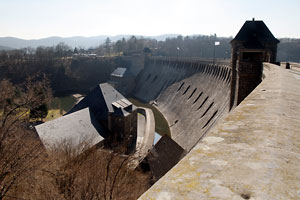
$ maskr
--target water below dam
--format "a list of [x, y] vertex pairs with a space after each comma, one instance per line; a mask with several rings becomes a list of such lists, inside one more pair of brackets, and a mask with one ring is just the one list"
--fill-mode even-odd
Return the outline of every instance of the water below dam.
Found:
[[153, 112], [155, 120], [155, 130], [156, 134], [163, 135], [168, 134], [166, 135], [171, 136], [171, 134], [167, 120], [165, 118], [161, 112], [156, 108], [152, 105], [145, 103], [142, 102], [134, 98], [128, 98], [130, 102], [131, 102], [135, 105], [139, 107], [143, 107], [150, 108]]

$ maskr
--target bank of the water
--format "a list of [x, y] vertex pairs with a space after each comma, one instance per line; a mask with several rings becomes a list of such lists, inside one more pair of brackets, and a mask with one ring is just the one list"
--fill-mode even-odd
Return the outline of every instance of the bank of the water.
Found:
[[135, 105], [139, 107], [144, 107], [149, 108], [153, 111], [155, 119], [155, 130], [158, 134], [163, 135], [168, 134], [166, 135], [171, 136], [170, 130], [167, 121], [159, 110], [158, 110], [153, 106], [149, 104], [140, 102], [139, 100], [133, 98], [129, 98], [127, 99]]

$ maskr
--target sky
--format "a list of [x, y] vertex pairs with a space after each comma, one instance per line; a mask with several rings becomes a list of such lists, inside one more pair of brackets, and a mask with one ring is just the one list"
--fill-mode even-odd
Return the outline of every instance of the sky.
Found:
[[276, 38], [288, 37], [300, 38], [300, 0], [0, 0], [0, 37], [17, 37], [25, 39], [38, 39], [53, 36], [69, 37], [72, 36], [83, 36], [114, 35], [125, 34], [134, 35], [155, 36], [165, 34], [172, 34], [191, 35], [196, 34], [224, 36], [235, 36], [245, 21], [253, 18], [264, 21]]

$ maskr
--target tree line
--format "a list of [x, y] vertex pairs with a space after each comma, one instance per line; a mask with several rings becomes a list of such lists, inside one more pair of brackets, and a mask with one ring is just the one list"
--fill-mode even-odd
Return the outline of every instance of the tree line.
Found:
[[0, 81], [6, 79], [10, 80], [12, 83], [17, 84], [24, 82], [27, 76], [32, 76], [38, 73], [45, 74], [49, 79], [55, 96], [61, 96], [76, 93], [86, 93], [93, 87], [98, 84], [109, 80], [110, 73], [118, 66], [119, 59], [114, 57], [102, 58], [70, 57], [74, 54], [72, 50], [64, 45], [59, 45], [59, 47], [45, 47], [37, 48], [37, 51], [29, 51], [34, 53], [26, 53], [21, 50], [10, 51], [8, 57], [6, 52], [0, 60]]
[[[215, 35], [207, 36], [203, 35], [189, 36], [182, 36], [181, 35], [172, 38], [168, 38], [164, 41], [159, 41], [155, 39], [131, 36], [131, 37], [127, 39], [123, 38], [113, 43], [108, 37], [105, 42], [105, 43], [95, 48], [90, 50], [97, 54], [102, 55], [130, 55], [143, 52], [146, 53], [150, 53], [154, 56], [168, 56], [173, 57], [177, 56], [186, 57], [195, 57], [212, 58], [215, 50], [215, 56], [219, 58], [230, 58], [230, 45], [229, 43], [232, 38], [228, 38], [218, 37]], [[220, 45], [214, 47], [215, 41], [219, 41]]]
[[299, 39], [284, 38], [280, 39], [280, 42], [278, 46], [277, 59], [279, 61], [289, 61], [300, 62], [300, 53], [299, 55], [300, 49], [300, 39]]
[[[231, 47], [230, 42], [233, 38], [229, 37], [218, 37], [215, 35], [205, 35], [183, 36], [179, 35], [176, 37], [168, 38], [164, 41], [159, 41], [155, 39], [132, 36], [128, 39], [123, 38], [115, 42], [111, 41], [108, 37], [104, 43], [92, 48], [93, 47], [86, 49], [82, 47], [78, 47], [72, 48], [64, 43], [60, 43], [55, 46], [48, 47], [42, 46], [36, 48], [36, 49], [29, 47], [21, 49], [8, 51], [4, 50], [0, 51], [0, 62], [8, 61], [12, 61], [28, 59], [52, 59], [68, 57], [76, 55], [81, 55], [94, 54], [100, 56], [110, 56], [131, 55], [137, 53], [150, 53], [154, 56], [189, 57], [194, 57], [211, 58], [215, 55], [216, 58], [230, 58], [231, 54]], [[300, 55], [297, 53], [300, 49], [300, 39], [282, 38], [278, 46], [278, 61], [300, 61]], [[215, 46], [216, 41], [220, 42], [221, 45]]]
[[7, 51], [4, 50], [0, 51], [0, 60], [2, 63], [4, 62], [21, 61], [27, 59], [25, 60], [37, 59], [41, 60], [46, 59], [50, 60], [51, 59], [66, 57], [74, 55], [73, 54], [73, 49], [69, 46], [62, 42], [54, 46], [40, 46], [36, 48], [28, 47], [20, 49], [13, 50]]
[[[234, 38], [230, 37], [218, 37], [215, 35], [205, 36], [207, 35], [183, 36], [180, 35], [172, 38], [168, 38], [164, 41], [158, 41], [154, 39], [140, 37], [140, 38], [133, 36], [127, 39], [123, 38], [113, 43], [108, 37], [104, 44], [100, 45], [96, 48], [89, 48], [90, 51], [100, 55], [131, 55], [131, 54], [144, 52], [145, 53], [150, 53], [154, 56], [185, 57], [192, 57], [211, 58], [215, 55], [216, 58], [230, 58], [231, 54], [231, 48], [230, 41]], [[300, 39], [285, 38], [281, 38], [278, 46], [277, 57], [277, 61], [287, 61], [300, 62], [300, 54], [298, 53], [300, 50]], [[216, 41], [221, 43], [217, 46], [214, 45]]]

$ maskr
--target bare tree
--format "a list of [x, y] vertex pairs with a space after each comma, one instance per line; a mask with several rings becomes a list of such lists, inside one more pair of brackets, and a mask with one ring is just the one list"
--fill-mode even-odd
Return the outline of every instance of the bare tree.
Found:
[[104, 47], [106, 51], [106, 54], [109, 55], [110, 55], [111, 51], [111, 42], [110, 38], [107, 38], [105, 42]]
[[36, 81], [38, 77], [28, 78], [25, 85], [15, 86], [7, 80], [0, 81], [0, 199], [10, 196], [18, 191], [18, 194], [21, 194], [24, 187], [20, 183], [31, 176], [32, 173], [43, 163], [41, 160], [43, 153], [42, 147], [34, 132], [29, 127], [30, 118], [29, 117], [28, 111], [41, 105], [48, 101], [51, 96], [51, 91], [49, 87], [47, 79]]
[[62, 194], [64, 199], [89, 199], [93, 200], [130, 199], [137, 199], [149, 186], [149, 175], [134, 169], [130, 168], [132, 156], [122, 156], [106, 150], [93, 147], [89, 149], [85, 149], [79, 155], [77, 149], [82, 149], [79, 147], [73, 147], [67, 143], [61, 145], [52, 152], [50, 157], [52, 161], [52, 165], [49, 165], [49, 169], [45, 171], [45, 175], [52, 179], [52, 184], [56, 185], [57, 190], [56, 191], [57, 194]]

